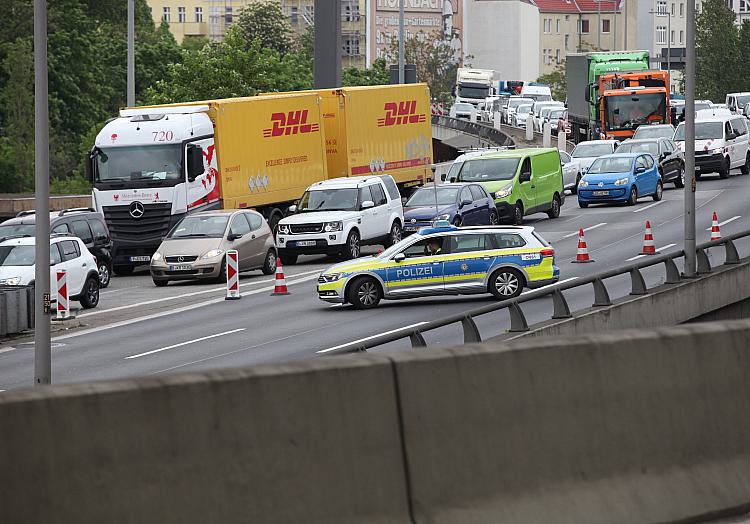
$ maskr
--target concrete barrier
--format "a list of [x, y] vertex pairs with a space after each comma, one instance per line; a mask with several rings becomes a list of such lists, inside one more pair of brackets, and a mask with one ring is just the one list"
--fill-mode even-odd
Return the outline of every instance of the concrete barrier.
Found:
[[320, 359], [313, 362], [126, 381], [40, 388], [0, 394], [0, 466], [0, 523], [194, 523], [225, 522], [280, 523], [409, 523], [401, 442], [392, 366], [384, 357], [354, 357], [347, 359]]
[[485, 344], [456, 349], [422, 351], [395, 355], [402, 407], [404, 436], [416, 522], [439, 523], [492, 523], [618, 524], [675, 522], [746, 505], [750, 500], [750, 321], [670, 327], [654, 332], [629, 331], [583, 338], [538, 338], [510, 343]]
[[0, 336], [18, 333], [34, 328], [34, 286], [0, 286]]

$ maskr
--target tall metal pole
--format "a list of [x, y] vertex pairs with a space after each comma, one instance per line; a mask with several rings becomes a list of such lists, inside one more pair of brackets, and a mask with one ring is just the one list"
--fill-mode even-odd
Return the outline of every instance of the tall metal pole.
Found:
[[35, 253], [35, 336], [34, 385], [51, 384], [51, 361], [50, 318], [45, 309], [45, 298], [49, 298], [50, 284], [50, 253], [49, 188], [49, 130], [47, 36], [47, 13], [46, 0], [34, 0], [34, 64], [35, 86], [35, 223], [36, 232]]
[[685, 254], [684, 275], [690, 277], [696, 277], [696, 248], [695, 195], [696, 186], [695, 175], [695, 5], [692, 0], [687, 2], [686, 27], [685, 101], [685, 176], [684, 199], [684, 250]]
[[399, 70], [399, 84], [404, 84], [405, 82], [404, 63], [405, 65], [404, 48], [404, 0], [399, 0], [399, 60], [398, 64]]
[[135, 91], [134, 50], [134, 0], [128, 0], [127, 7], [127, 93], [127, 106], [132, 107], [135, 105]]
[[628, 49], [628, 25], [627, 4], [627, 0], [622, 0], [624, 19], [624, 42], [623, 49], [626, 50]]
[[601, 50], [601, 35], [602, 31], [601, 22], [601, 1], [599, 1], [598, 3], [597, 1], [598, 11], [598, 17], [597, 21], [598, 25], [598, 33], [597, 31], [598, 38], [598, 42], [597, 44], [598, 50]]
[[672, 16], [668, 11], [667, 15], [668, 19], [668, 30], [667, 43], [668, 47], [667, 64], [668, 80], [668, 84], [671, 93], [671, 20]]

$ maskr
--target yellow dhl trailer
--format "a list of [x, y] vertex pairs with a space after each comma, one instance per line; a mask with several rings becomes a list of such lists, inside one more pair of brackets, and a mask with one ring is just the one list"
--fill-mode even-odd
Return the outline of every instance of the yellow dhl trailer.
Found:
[[[107, 123], [97, 137], [89, 162], [94, 184], [93, 202], [103, 212], [118, 245], [142, 258], [158, 246], [158, 241], [185, 213], [214, 208], [255, 208], [263, 214], [272, 226], [282, 218], [291, 203], [300, 197], [309, 185], [328, 178], [320, 98], [315, 92], [293, 94], [216, 100], [123, 109], [118, 118]], [[130, 208], [136, 200], [144, 209], [141, 217], [160, 216], [163, 220], [147, 231], [143, 227], [144, 221], [130, 213]], [[127, 260], [118, 260], [120, 266]]]

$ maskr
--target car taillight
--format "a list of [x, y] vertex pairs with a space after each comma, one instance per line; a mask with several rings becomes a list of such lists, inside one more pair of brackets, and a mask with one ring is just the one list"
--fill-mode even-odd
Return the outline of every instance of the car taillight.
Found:
[[545, 248], [540, 251], [540, 255], [543, 257], [554, 257], [555, 252], [553, 248]]

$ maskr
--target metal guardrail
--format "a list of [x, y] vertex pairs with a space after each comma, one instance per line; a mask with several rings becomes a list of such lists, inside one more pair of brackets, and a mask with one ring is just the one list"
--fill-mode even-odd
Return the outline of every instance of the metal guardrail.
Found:
[[498, 146], [511, 148], [515, 146], [515, 142], [512, 137], [500, 130], [478, 123], [471, 122], [463, 119], [458, 119], [444, 116], [432, 115], [432, 124], [443, 127], [456, 130], [471, 135], [486, 139]]
[[[666, 277], [664, 284], [675, 284], [683, 280], [674, 260], [684, 257], [684, 249], [667, 254], [656, 255], [593, 275], [539, 290], [534, 290], [515, 299], [506, 300], [469, 311], [429, 322], [412, 329], [400, 331], [341, 346], [326, 354], [337, 354], [363, 352], [378, 346], [408, 338], [413, 348], [427, 346], [423, 333], [454, 324], [462, 324], [464, 343], [482, 343], [481, 333], [473, 319], [479, 316], [505, 309], [509, 311], [511, 325], [509, 332], [524, 332], [530, 329], [520, 304], [552, 295], [553, 301], [553, 309], [551, 319], [560, 319], [573, 318], [570, 309], [562, 291], [589, 285], [593, 285], [594, 301], [591, 307], [604, 307], [613, 305], [604, 282], [607, 278], [629, 274], [631, 279], [631, 295], [645, 295], [650, 293], [640, 270], [664, 263]], [[719, 240], [707, 242], [696, 246], [698, 274], [708, 274], [713, 270], [705, 250], [712, 247], [724, 246], [726, 254], [724, 265], [733, 265], [741, 262], [734, 241], [741, 238], [750, 237], [750, 229], [723, 238]]]

